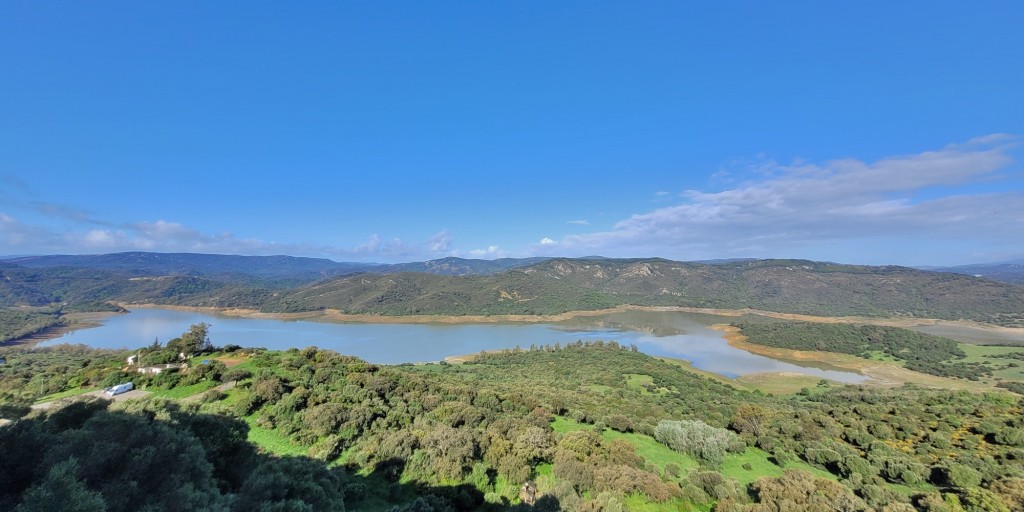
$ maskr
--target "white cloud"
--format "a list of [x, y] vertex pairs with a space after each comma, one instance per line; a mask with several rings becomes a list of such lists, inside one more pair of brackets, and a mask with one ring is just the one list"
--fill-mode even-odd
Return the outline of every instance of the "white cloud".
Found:
[[343, 247], [307, 244], [283, 244], [251, 238], [241, 238], [231, 233], [208, 234], [176, 222], [161, 220], [120, 224], [104, 223], [116, 227], [106, 228], [87, 227], [94, 222], [84, 220], [76, 227], [62, 231], [24, 223], [5, 213], [0, 214], [0, 254], [49, 253], [93, 253], [131, 251], [190, 252], [258, 255], [281, 254], [327, 257], [341, 260], [398, 261], [435, 257], [451, 248], [451, 235], [444, 231], [419, 244], [408, 244], [399, 238], [384, 239], [378, 234], [371, 235], [365, 242], [352, 247]]
[[989, 183], [1002, 178], [995, 171], [1004, 170], [1013, 162], [1010, 152], [1018, 143], [1017, 137], [993, 135], [919, 154], [883, 158], [872, 163], [848, 158], [818, 165], [805, 163], [787, 166], [765, 161], [752, 170], [756, 178], [718, 192], [686, 191], [683, 203], [636, 214], [615, 224], [611, 230], [565, 237], [561, 246], [576, 253], [598, 252], [636, 255], [638, 250], [650, 254], [683, 256], [774, 255], [795, 245], [818, 244], [827, 241], [884, 236], [990, 240], [1013, 239], [1024, 233], [1024, 195], [1018, 190], [975, 192], [967, 186]]
[[82, 239], [82, 240], [87, 247], [94, 248], [106, 248], [113, 247], [116, 241], [114, 234], [106, 230], [93, 229], [86, 233]]
[[569, 224], [580, 225], [585, 226], [589, 226], [590, 222], [588, 220], [584, 219], [579, 219], [581, 220], [570, 220], [566, 222]]
[[352, 251], [358, 254], [373, 253], [379, 252], [381, 245], [381, 239], [378, 234], [371, 235], [366, 243], [356, 246]]
[[384, 241], [378, 234], [374, 234], [369, 237], [367, 242], [359, 245], [350, 251], [342, 249], [326, 249], [326, 251], [343, 256], [346, 255], [352, 255], [391, 258], [404, 256], [415, 253], [414, 248], [410, 247], [398, 237]]
[[452, 248], [453, 238], [447, 230], [443, 230], [427, 240], [427, 246], [430, 251], [435, 252], [449, 252]]
[[468, 255], [475, 258], [496, 258], [505, 257], [506, 252], [496, 245], [491, 245], [484, 249], [476, 249], [468, 251]]
[[551, 245], [556, 245], [557, 243], [556, 241], [548, 237], [543, 237], [545, 238], [541, 239], [539, 243], [542, 245], [550, 246]]
[[60, 247], [63, 243], [60, 237], [44, 229], [24, 223], [12, 216], [5, 213], [0, 213], [0, 244], [0, 248], [10, 249], [39, 244]]

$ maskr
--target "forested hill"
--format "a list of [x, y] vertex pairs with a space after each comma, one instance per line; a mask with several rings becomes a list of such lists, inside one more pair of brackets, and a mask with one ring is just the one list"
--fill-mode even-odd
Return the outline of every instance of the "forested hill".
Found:
[[[146, 275], [124, 271], [59, 267], [33, 269], [0, 262], [0, 306], [109, 301], [219, 307], [243, 307], [275, 312], [290, 312], [335, 309], [350, 313], [393, 315], [424, 314], [445, 315], [550, 314], [576, 310], [593, 310], [621, 305], [744, 308], [815, 315], [912, 316], [925, 318], [966, 319], [1011, 326], [1024, 326], [1024, 287], [965, 275], [924, 271], [898, 266], [859, 266], [796, 260], [749, 260], [713, 264], [676, 262], [662, 259], [559, 259], [515, 267], [524, 260], [499, 260], [491, 265], [513, 265], [507, 270], [487, 275], [442, 275], [438, 273], [404, 272], [390, 274], [364, 273], [329, 278], [296, 286], [269, 285], [228, 275]], [[436, 261], [450, 273], [471, 260]]]
[[658, 259], [636, 260], [610, 259], [555, 259], [494, 275], [457, 277], [415, 274], [349, 276], [304, 287], [261, 304], [264, 309], [279, 311], [305, 311], [329, 308], [354, 313], [394, 315], [415, 314], [548, 314], [574, 310], [592, 310], [620, 305], [679, 306], [723, 308], [752, 308], [771, 311], [822, 315], [909, 316], [955, 319], [961, 318], [1014, 326], [1024, 321], [1024, 288], [968, 276], [921, 271], [903, 267], [870, 267], [788, 260], [760, 260], [716, 264], [684, 263]]

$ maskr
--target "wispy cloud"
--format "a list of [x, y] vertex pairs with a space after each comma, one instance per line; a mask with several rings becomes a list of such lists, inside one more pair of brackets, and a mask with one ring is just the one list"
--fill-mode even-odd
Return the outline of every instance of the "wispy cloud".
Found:
[[491, 245], [486, 248], [470, 250], [466, 254], [471, 257], [476, 258], [500, 258], [506, 256], [506, 252], [496, 245]]
[[438, 253], [446, 253], [452, 250], [453, 239], [452, 235], [447, 230], [443, 230], [436, 234], [427, 241], [427, 247], [431, 252]]
[[569, 224], [585, 226], [589, 226], [590, 222], [588, 220], [584, 219], [579, 219], [581, 220], [570, 220], [566, 222]]
[[636, 254], [641, 252], [690, 256], [772, 255], [799, 245], [872, 237], [894, 236], [939, 239], [993, 240], [1018, 239], [1024, 231], [1024, 195], [1019, 190], [972, 192], [970, 186], [1005, 178], [1013, 159], [1010, 153], [1021, 140], [1015, 136], [997, 134], [918, 154], [889, 157], [872, 162], [849, 159], [831, 161], [823, 164], [798, 163], [790, 166], [765, 161], [752, 170], [755, 178], [718, 192], [686, 191], [680, 204], [637, 214], [615, 224], [611, 230], [564, 237], [561, 248], [576, 253]]
[[[260, 255], [283, 254], [327, 257], [340, 260], [401, 261], [413, 259], [428, 259], [453, 254], [452, 236], [446, 229], [424, 241], [411, 243], [396, 237], [386, 239], [378, 234], [372, 234], [364, 242], [351, 247], [271, 242], [255, 238], [243, 238], [231, 233], [207, 234], [179, 223], [163, 220], [119, 224], [103, 223], [112, 227], [95, 227], [88, 220], [73, 228], [60, 231], [47, 227], [26, 223], [8, 214], [0, 212], [0, 246], [3, 254], [44, 253], [98, 253], [130, 251], [189, 252]], [[485, 250], [482, 255], [492, 254]]]

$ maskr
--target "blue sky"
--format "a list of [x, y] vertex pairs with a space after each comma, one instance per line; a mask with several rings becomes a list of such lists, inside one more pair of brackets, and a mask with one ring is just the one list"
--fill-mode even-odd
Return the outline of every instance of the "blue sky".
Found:
[[870, 264], [951, 264], [1024, 258], [1024, 34], [1021, 2], [684, 2], [306, 2], [299, 6], [267, 2], [11, 2], [0, 3], [0, 254], [93, 253], [136, 250], [308, 255], [355, 261], [412, 261], [446, 256], [483, 257], [550, 255], [659, 256], [676, 259], [795, 257]]

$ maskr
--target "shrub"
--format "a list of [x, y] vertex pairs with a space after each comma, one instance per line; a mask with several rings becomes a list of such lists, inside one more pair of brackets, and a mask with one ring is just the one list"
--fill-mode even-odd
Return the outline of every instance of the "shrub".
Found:
[[741, 451], [746, 446], [735, 433], [724, 429], [713, 427], [700, 421], [688, 420], [674, 421], [662, 420], [655, 429], [655, 439], [662, 443], [679, 452], [688, 454], [707, 464], [716, 465], [721, 463], [728, 451]]

